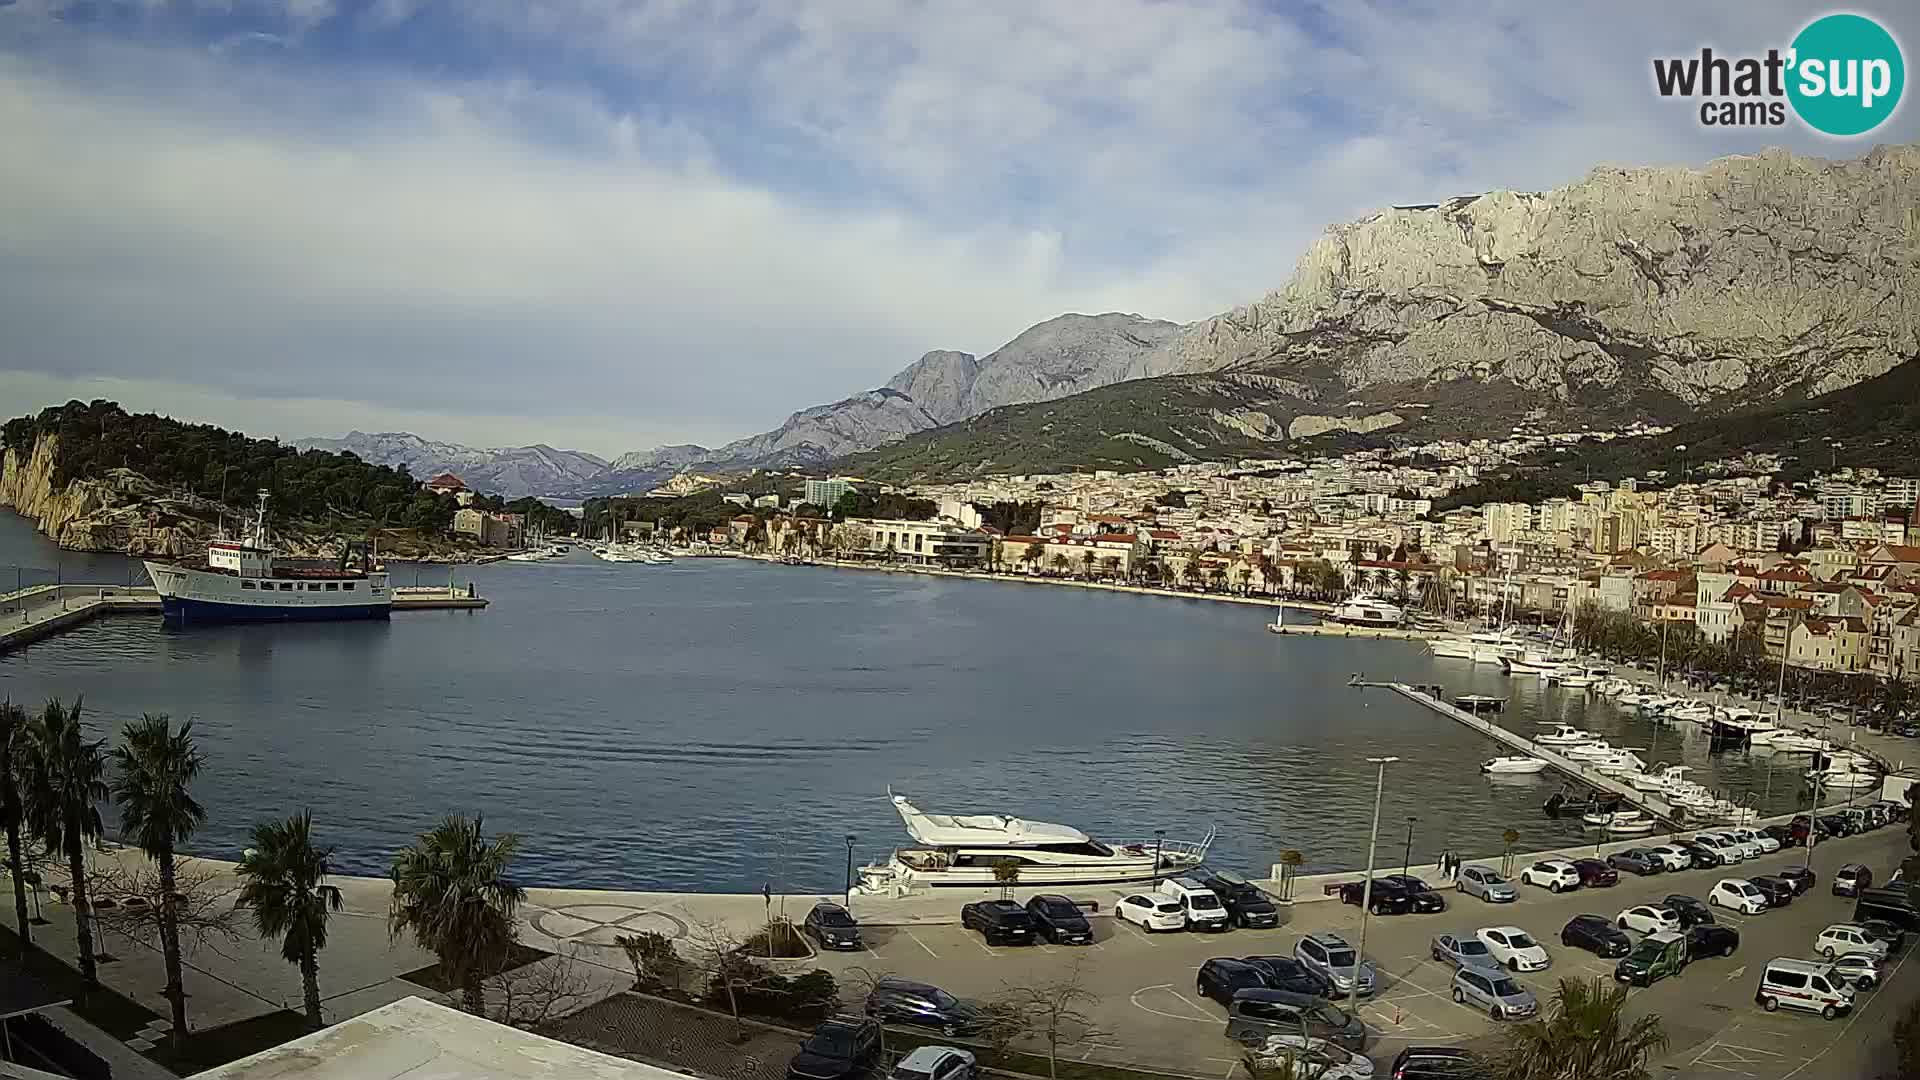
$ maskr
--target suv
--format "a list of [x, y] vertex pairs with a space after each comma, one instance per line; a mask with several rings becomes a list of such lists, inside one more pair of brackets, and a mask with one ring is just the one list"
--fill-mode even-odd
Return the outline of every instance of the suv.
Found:
[[1873, 883], [1873, 877], [1871, 869], [1860, 863], [1849, 863], [1841, 866], [1834, 873], [1831, 889], [1834, 896], [1857, 896], [1864, 890], [1871, 887]]
[[1276, 1035], [1325, 1039], [1351, 1051], [1363, 1048], [1366, 1033], [1361, 1021], [1330, 1002], [1317, 997], [1269, 989], [1245, 989], [1234, 994], [1228, 1006], [1226, 1036], [1251, 1047], [1264, 1046], [1269, 1038]]
[[1331, 933], [1317, 933], [1303, 937], [1295, 944], [1294, 957], [1306, 967], [1329, 981], [1337, 995], [1346, 995], [1356, 990], [1361, 997], [1373, 995], [1376, 984], [1376, 970], [1372, 963], [1359, 957], [1358, 952], [1339, 935]]
[[1376, 885], [1385, 883], [1396, 888], [1405, 890], [1409, 894], [1415, 912], [1424, 913], [1432, 913], [1446, 911], [1446, 900], [1438, 893], [1430, 888], [1421, 878], [1401, 874], [1382, 877]]
[[858, 923], [842, 905], [827, 902], [815, 903], [802, 924], [802, 933], [813, 938], [822, 948], [858, 950], [864, 948]]
[[1091, 927], [1078, 905], [1066, 897], [1055, 894], [1042, 894], [1031, 897], [1025, 908], [1036, 924], [1040, 934], [1053, 944], [1092, 944], [1093, 938]]
[[949, 1036], [977, 1033], [984, 1025], [985, 1012], [979, 1005], [959, 999], [934, 986], [891, 976], [881, 978], [865, 1002], [865, 1013], [883, 1022], [905, 1024], [936, 1029]]
[[1522, 883], [1546, 888], [1555, 893], [1568, 889], [1579, 888], [1583, 882], [1581, 872], [1570, 862], [1563, 859], [1551, 859], [1538, 862], [1521, 871], [1518, 877]]
[[954, 1047], [935, 1045], [925, 1045], [917, 1048], [900, 1060], [891, 1073], [889, 1080], [975, 1080], [977, 1073], [976, 1057], [972, 1052]]
[[1245, 928], [1271, 928], [1279, 925], [1279, 910], [1264, 891], [1238, 875], [1228, 871], [1217, 871], [1202, 879], [1202, 884], [1216, 895], [1225, 907], [1233, 924]]
[[1032, 944], [1036, 938], [1034, 921], [1026, 909], [1014, 901], [1001, 899], [968, 903], [962, 908], [961, 923], [964, 929], [978, 929], [988, 944], [998, 942], [1004, 944]]
[[1616, 965], [1614, 976], [1617, 981], [1646, 987], [1663, 978], [1681, 973], [1691, 958], [1688, 939], [1679, 933], [1668, 931], [1648, 935], [1639, 942], [1629, 954]]
[[799, 1052], [788, 1064], [787, 1076], [796, 1080], [844, 1080], [862, 1073], [880, 1057], [881, 1024], [872, 1018], [847, 1016], [829, 1019], [816, 1027], [811, 1037], [799, 1044]]
[[1366, 903], [1372, 915], [1405, 914], [1414, 911], [1414, 898], [1408, 890], [1388, 884], [1384, 879], [1375, 879], [1369, 891], [1365, 881], [1348, 882], [1340, 885], [1338, 895], [1343, 903], [1357, 906]]
[[1196, 991], [1200, 996], [1212, 999], [1224, 1006], [1230, 1005], [1237, 992], [1268, 988], [1267, 970], [1263, 965], [1235, 958], [1214, 958], [1205, 961], [1196, 973]]
[[1217, 895], [1193, 879], [1183, 877], [1164, 880], [1158, 889], [1161, 894], [1180, 903], [1184, 910], [1187, 928], [1216, 931], [1228, 930], [1231, 926], [1227, 910]]

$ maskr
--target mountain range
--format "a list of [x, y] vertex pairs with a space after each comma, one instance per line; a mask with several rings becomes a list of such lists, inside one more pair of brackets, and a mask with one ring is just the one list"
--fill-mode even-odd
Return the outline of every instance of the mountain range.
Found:
[[474, 463], [479, 485], [556, 495], [647, 487], [684, 468], [836, 467], [896, 480], [944, 479], [1006, 471], [1159, 467], [1173, 462], [1279, 453], [1308, 438], [1422, 439], [1502, 434], [1523, 420], [1562, 430], [1632, 421], [1683, 421], [1799, 400], [1867, 381], [1920, 352], [1920, 147], [1880, 146], [1859, 160], [1828, 161], [1777, 150], [1716, 160], [1703, 168], [1595, 168], [1583, 180], [1541, 194], [1506, 190], [1399, 207], [1333, 226], [1301, 256], [1289, 281], [1258, 301], [1186, 326], [1130, 314], [1059, 315], [978, 359], [967, 352], [930, 351], [879, 388], [795, 413], [779, 428], [713, 449], [663, 446], [610, 461], [535, 446], [488, 452], [449, 446], [449, 457], [429, 459], [416, 436], [359, 436], [374, 461], [411, 464], [417, 475], [454, 465], [455, 452], [498, 457]]

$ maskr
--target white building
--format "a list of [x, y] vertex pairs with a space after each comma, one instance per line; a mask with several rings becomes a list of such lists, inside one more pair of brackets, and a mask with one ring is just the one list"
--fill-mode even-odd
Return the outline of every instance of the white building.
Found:
[[841, 496], [851, 490], [851, 485], [845, 478], [832, 478], [824, 480], [807, 479], [804, 486], [804, 501], [823, 510], [830, 509], [837, 503]]
[[992, 538], [990, 534], [969, 528], [949, 519], [937, 519], [930, 521], [887, 520], [867, 520], [859, 523], [870, 531], [868, 554], [872, 557], [921, 565], [976, 566], [986, 564], [992, 552]]

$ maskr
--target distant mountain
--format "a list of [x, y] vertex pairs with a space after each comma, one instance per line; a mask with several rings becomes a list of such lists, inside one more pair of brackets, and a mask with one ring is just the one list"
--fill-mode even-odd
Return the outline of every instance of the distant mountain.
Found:
[[368, 433], [354, 431], [339, 439], [314, 438], [295, 441], [297, 448], [352, 453], [369, 463], [406, 468], [418, 479], [425, 480], [445, 471], [457, 474], [470, 488], [514, 498], [530, 494], [553, 494], [572, 489], [607, 473], [609, 462], [594, 455], [542, 445], [486, 449], [429, 440], [409, 432]]

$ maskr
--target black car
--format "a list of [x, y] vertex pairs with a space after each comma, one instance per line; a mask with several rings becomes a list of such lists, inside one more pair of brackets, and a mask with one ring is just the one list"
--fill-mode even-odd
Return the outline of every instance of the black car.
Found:
[[1617, 871], [1600, 860], [1592, 858], [1573, 859], [1573, 865], [1580, 875], [1582, 887], [1610, 887], [1618, 884], [1619, 876]]
[[1723, 865], [1724, 859], [1717, 851], [1690, 840], [1673, 841], [1674, 845], [1686, 853], [1692, 861], [1692, 869], [1712, 869]]
[[1218, 897], [1228, 912], [1231, 924], [1245, 928], [1271, 928], [1279, 925], [1279, 909], [1265, 892], [1238, 875], [1225, 871], [1209, 874], [1201, 882]]
[[1414, 911], [1418, 913], [1432, 913], [1445, 911], [1447, 906], [1444, 898], [1432, 889], [1420, 878], [1404, 874], [1400, 875], [1388, 875], [1378, 880], [1393, 887], [1405, 890], [1411, 896]]
[[1035, 921], [1026, 909], [1015, 901], [1002, 899], [972, 902], [963, 906], [961, 913], [962, 928], [979, 930], [988, 944], [1033, 944], [1038, 937]]
[[1563, 928], [1561, 938], [1563, 945], [1586, 949], [1603, 958], [1623, 957], [1631, 951], [1633, 941], [1626, 933], [1615, 926], [1604, 916], [1593, 914], [1582, 914], [1574, 916]]
[[1401, 1051], [1393, 1061], [1390, 1074], [1391, 1080], [1473, 1080], [1484, 1075], [1469, 1050], [1462, 1047], [1436, 1046], [1425, 1047], [1409, 1046]]
[[1760, 830], [1762, 834], [1774, 838], [1783, 848], [1793, 846], [1799, 842], [1796, 838], [1795, 831], [1790, 825], [1780, 824], [1775, 824], [1767, 826]]
[[1660, 902], [1660, 906], [1672, 911], [1678, 916], [1683, 930], [1702, 925], [1715, 925], [1716, 921], [1710, 907], [1696, 898], [1681, 894], [1670, 894]]
[[1616, 870], [1625, 870], [1641, 876], [1645, 876], [1665, 872], [1665, 863], [1644, 849], [1630, 849], [1608, 855], [1605, 862]]
[[1710, 956], [1731, 956], [1738, 947], [1740, 939], [1737, 930], [1730, 927], [1708, 924], [1694, 926], [1687, 930], [1688, 952], [1689, 960]]
[[1853, 834], [1855, 830], [1853, 823], [1843, 816], [1836, 814], [1820, 815], [1815, 821], [1823, 828], [1828, 836], [1844, 836]]
[[822, 948], [858, 950], [864, 947], [858, 923], [843, 906], [829, 902], [815, 903], [802, 924], [802, 933], [814, 939]]
[[1236, 992], [1243, 989], [1270, 989], [1267, 980], [1267, 970], [1263, 965], [1235, 958], [1214, 958], [1204, 962], [1197, 972], [1196, 989], [1201, 996], [1210, 998], [1225, 1006], [1230, 1004]]
[[862, 1073], [881, 1056], [881, 1023], [867, 1017], [835, 1017], [819, 1024], [809, 1038], [799, 1044], [799, 1052], [788, 1065], [787, 1076], [796, 1080], [844, 1080]]
[[1413, 895], [1406, 890], [1388, 885], [1382, 880], [1376, 880], [1373, 884], [1371, 891], [1367, 892], [1364, 882], [1348, 882], [1339, 887], [1339, 896], [1342, 902], [1358, 906], [1365, 899], [1373, 915], [1395, 915], [1411, 913], [1415, 909]]
[[1093, 941], [1092, 928], [1078, 905], [1068, 898], [1057, 894], [1040, 894], [1027, 901], [1026, 910], [1036, 925], [1039, 934], [1051, 943], [1090, 945]]
[[948, 1036], [975, 1034], [984, 1026], [986, 1013], [978, 1004], [960, 999], [936, 987], [892, 976], [881, 978], [866, 1000], [866, 1014], [885, 1023], [906, 1024], [935, 1029]]
[[1773, 875], [1761, 875], [1747, 879], [1766, 896], [1769, 908], [1778, 908], [1787, 906], [1797, 894], [1794, 884], [1785, 878]]
[[1332, 992], [1331, 984], [1325, 977], [1305, 966], [1292, 956], [1256, 955], [1241, 958], [1243, 962], [1259, 966], [1264, 969], [1267, 988], [1330, 998]]
[[1806, 894], [1816, 883], [1816, 874], [1805, 866], [1788, 866], [1777, 872], [1776, 876], [1785, 880], [1792, 884], [1796, 895]]
[[1854, 915], [1850, 922], [1866, 926], [1872, 921], [1881, 922], [1901, 931], [1920, 931], [1920, 909], [1916, 909], [1905, 887], [1881, 887], [1862, 890], [1856, 900]]

